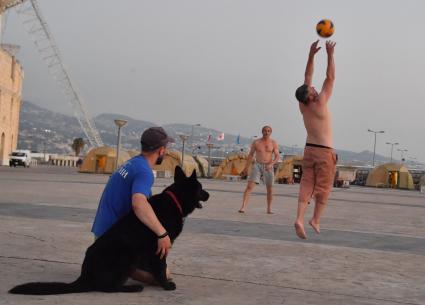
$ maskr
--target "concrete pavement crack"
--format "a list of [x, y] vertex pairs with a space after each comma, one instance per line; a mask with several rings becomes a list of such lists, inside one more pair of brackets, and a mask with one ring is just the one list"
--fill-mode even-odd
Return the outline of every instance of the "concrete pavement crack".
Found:
[[77, 263], [60, 261], [43, 259], [31, 258], [24, 257], [8, 256], [4, 256], [0, 255], [0, 258], [11, 259], [21, 260], [38, 261], [43, 262], [56, 263], [74, 265], [81, 265], [81, 263]]
[[[323, 291], [319, 290], [307, 289], [297, 287], [282, 285], [270, 284], [257, 282], [223, 278], [207, 276], [188, 274], [173, 272], [173, 274], [184, 277], [188, 277], [219, 281], [237, 283], [253, 285], [280, 288], [313, 293], [321, 294], [325, 294], [355, 298], [370, 300], [390, 302], [395, 304], [412, 305], [422, 305], [419, 303], [405, 302], [396, 300], [381, 298], [370, 297], [361, 295], [339, 293], [330, 291]], [[2, 256], [0, 254], [0, 258], [10, 259], [25, 260], [55, 263], [74, 265], [82, 265], [78, 263], [59, 261], [42, 259], [28, 258], [24, 257]]]
[[382, 298], [377, 298], [359, 295], [351, 294], [346, 294], [329, 291], [325, 291], [309, 289], [305, 289], [297, 287], [281, 285], [261, 283], [260, 282], [246, 281], [241, 280], [229, 279], [214, 277], [195, 275], [185, 274], [173, 272], [173, 274], [181, 276], [185, 276], [189, 277], [220, 281], [221, 281], [246, 284], [255, 285], [269, 287], [281, 288], [301, 291], [313, 293], [334, 295], [339, 296], [343, 296], [362, 299], [371, 300], [390, 302], [395, 304], [412, 305], [423, 305], [419, 303], [405, 302], [401, 301]]
[[45, 242], [45, 240], [31, 235], [22, 234], [9, 231], [8, 232], [9, 234], [18, 236], [22, 236], [32, 238], [39, 241], [44, 242]]

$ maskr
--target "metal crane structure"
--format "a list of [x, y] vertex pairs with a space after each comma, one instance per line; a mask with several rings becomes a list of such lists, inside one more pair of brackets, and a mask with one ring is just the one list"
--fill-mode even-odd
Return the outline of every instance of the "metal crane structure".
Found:
[[0, 15], [7, 9], [16, 6], [16, 10], [22, 21], [27, 31], [32, 38], [42, 58], [46, 63], [49, 69], [50, 74], [56, 79], [70, 104], [79, 123], [91, 146], [96, 147], [103, 146], [103, 142], [99, 134], [82, 98], [75, 85], [72, 81], [63, 62], [61, 55], [47, 24], [41, 13], [39, 6], [36, 0], [0, 0]]

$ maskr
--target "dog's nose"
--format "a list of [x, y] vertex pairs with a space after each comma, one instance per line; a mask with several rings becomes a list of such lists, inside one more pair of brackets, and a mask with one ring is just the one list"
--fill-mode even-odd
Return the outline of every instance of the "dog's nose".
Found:
[[207, 201], [209, 198], [209, 194], [208, 192], [203, 190], [201, 196], [201, 201]]

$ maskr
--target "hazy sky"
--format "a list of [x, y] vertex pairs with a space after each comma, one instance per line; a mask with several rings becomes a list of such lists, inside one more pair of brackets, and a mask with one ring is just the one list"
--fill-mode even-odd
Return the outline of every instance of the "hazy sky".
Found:
[[[66, 65], [93, 116], [105, 112], [121, 113], [135, 118], [162, 124], [178, 122], [205, 126], [244, 136], [260, 135], [260, 127], [267, 123], [273, 127], [273, 136], [280, 144], [304, 146], [305, 131], [293, 91], [302, 83], [309, 46], [316, 38], [315, 23], [323, 18], [331, 18], [336, 26], [335, 39], [336, 82], [334, 93], [329, 105], [333, 115], [334, 137], [335, 148], [356, 151], [373, 150], [373, 134], [366, 129], [384, 130], [386, 134], [378, 135], [377, 153], [389, 156], [391, 147], [384, 142], [400, 142], [399, 148], [409, 149], [405, 156], [425, 162], [424, 120], [425, 112], [425, 1], [421, 0], [294, 1], [274, 0], [166, 0], [160, 1], [124, 0], [118, 1], [84, 0], [37, 0], [60, 49]], [[5, 42], [19, 44], [22, 48], [18, 56], [25, 70], [23, 98], [58, 112], [71, 113], [71, 109], [51, 77], [13, 8], [8, 14]], [[316, 57], [314, 85], [320, 89], [325, 75], [326, 54], [323, 48]], [[400, 153], [395, 148], [394, 157], [400, 158]]]

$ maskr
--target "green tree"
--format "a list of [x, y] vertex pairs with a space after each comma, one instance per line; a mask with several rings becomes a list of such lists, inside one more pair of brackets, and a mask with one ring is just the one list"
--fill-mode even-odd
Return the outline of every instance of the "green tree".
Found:
[[85, 143], [83, 139], [84, 138], [75, 138], [71, 146], [74, 152], [75, 152], [75, 156], [79, 156], [79, 155], [81, 151], [84, 147]]

